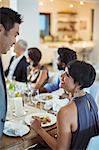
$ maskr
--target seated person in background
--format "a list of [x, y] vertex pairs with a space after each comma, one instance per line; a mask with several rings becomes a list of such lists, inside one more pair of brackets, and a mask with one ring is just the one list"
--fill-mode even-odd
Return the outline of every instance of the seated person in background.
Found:
[[36, 119], [32, 122], [31, 126], [43, 139], [53, 150], [62, 150], [73, 149], [77, 150], [77, 149], [81, 150], [86, 149], [86, 148], [91, 137], [95, 136], [99, 134], [99, 128], [98, 111], [94, 98], [89, 94], [83, 91], [85, 90], [82, 89], [90, 87], [93, 83], [95, 79], [96, 74], [95, 70], [92, 65], [88, 64], [83, 61], [74, 60], [69, 63], [65, 69], [64, 73], [61, 76], [61, 87], [72, 94], [72, 101], [67, 105], [66, 105], [60, 109], [57, 115], [57, 139], [54, 138], [46, 132], [44, 128], [41, 127], [41, 123], [40, 120]]
[[12, 57], [9, 64], [8, 68], [5, 72], [5, 76], [8, 78], [6, 79], [13, 80], [13, 79], [20, 82], [26, 82], [27, 80], [27, 68], [28, 64], [26, 60], [26, 56], [25, 58], [24, 53], [27, 47], [27, 42], [23, 40], [18, 40], [15, 44], [14, 48], [14, 52], [17, 54], [14, 56], [12, 56]]
[[[76, 52], [71, 49], [63, 47], [64, 48], [59, 48], [58, 51], [58, 56], [59, 54], [58, 59], [57, 66], [59, 71], [63, 71], [62, 70], [64, 71], [65, 68], [67, 64], [67, 63], [73, 60], [77, 59], [77, 57]], [[40, 88], [40, 91], [41, 93], [46, 92], [52, 92], [59, 89], [60, 81], [60, 75], [57, 75], [54, 79], [52, 83], [49, 83], [45, 84], [43, 88]]]
[[29, 48], [28, 51], [28, 61], [30, 64], [28, 67], [28, 73], [27, 77], [28, 81], [34, 83], [33, 86], [34, 89], [38, 89], [44, 85], [48, 80], [48, 71], [46, 67], [40, 64], [40, 61], [42, 56], [41, 52], [38, 48], [32, 47], [34, 48]]

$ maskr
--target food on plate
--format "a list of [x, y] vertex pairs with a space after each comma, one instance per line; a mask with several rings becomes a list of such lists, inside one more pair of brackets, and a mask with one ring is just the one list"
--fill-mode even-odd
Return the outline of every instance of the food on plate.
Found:
[[32, 119], [40, 119], [40, 120], [42, 124], [46, 124], [50, 122], [51, 122], [51, 120], [49, 116], [32, 116]]
[[45, 100], [50, 100], [54, 97], [51, 95], [45, 95], [47, 96], [42, 96], [42, 99]]
[[61, 95], [60, 94], [59, 99], [63, 99], [67, 98], [66, 95]]
[[64, 93], [58, 97], [60, 98], [58, 99], [66, 99], [64, 98], [71, 99], [72, 98], [70, 93], [66, 93], [68, 92]]

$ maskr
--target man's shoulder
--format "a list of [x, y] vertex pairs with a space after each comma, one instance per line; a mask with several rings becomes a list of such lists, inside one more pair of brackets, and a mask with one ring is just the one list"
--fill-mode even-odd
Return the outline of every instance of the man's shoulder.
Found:
[[29, 65], [27, 61], [25, 56], [23, 56], [20, 61], [19, 64], [23, 64], [24, 66], [28, 66]]
[[27, 63], [26, 57], [24, 55], [20, 60], [20, 62], [24, 62]]
[[21, 59], [21, 60], [25, 60], [26, 62], [26, 57], [24, 55]]

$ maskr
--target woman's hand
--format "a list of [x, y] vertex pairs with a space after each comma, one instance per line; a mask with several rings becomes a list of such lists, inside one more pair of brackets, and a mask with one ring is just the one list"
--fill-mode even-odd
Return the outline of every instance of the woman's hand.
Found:
[[31, 122], [31, 128], [34, 129], [37, 133], [40, 128], [41, 130], [41, 120], [37, 118], [35, 119]]

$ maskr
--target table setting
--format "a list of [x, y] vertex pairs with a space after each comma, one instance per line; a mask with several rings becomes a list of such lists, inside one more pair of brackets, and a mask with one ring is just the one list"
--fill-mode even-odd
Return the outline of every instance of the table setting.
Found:
[[[4, 129], [3, 133], [4, 133], [2, 140], [2, 145], [0, 145], [0, 148], [8, 150], [17, 149], [23, 149], [29, 147], [31, 144], [35, 144], [39, 142], [39, 139], [36, 133], [33, 129], [30, 128], [31, 120], [32, 122], [35, 118], [39, 118], [41, 121], [41, 126], [48, 132], [52, 134], [53, 132], [53, 137], [56, 133], [56, 115], [58, 111], [63, 105], [67, 104], [69, 100], [63, 99], [60, 100], [59, 97], [64, 91], [61, 89], [58, 91], [51, 93], [46, 93], [40, 94], [39, 91], [36, 91], [34, 96], [30, 93], [34, 92], [30, 90], [31, 85], [28, 85], [15, 82], [11, 81], [11, 82], [7, 83], [8, 105], [7, 104], [8, 109], [7, 110], [7, 114]], [[21, 85], [23, 86], [21, 90]], [[24, 148], [23, 147], [24, 144]]]
[[[63, 93], [62, 89], [52, 93], [42, 93], [40, 94], [38, 90], [36, 90], [34, 95], [32, 95], [33, 90], [31, 93], [26, 95], [27, 92], [28, 94], [31, 90], [30, 87], [31, 89], [30, 85], [23, 84], [11, 81], [11, 83], [6, 83], [10, 85], [8, 86], [7, 84], [8, 98], [8, 110], [5, 124], [4, 133], [4, 134], [8, 136], [15, 137], [19, 136], [21, 137], [29, 133], [31, 121], [33, 121], [36, 117], [40, 119], [41, 119], [42, 124], [41, 122], [42, 127], [49, 127], [55, 124], [56, 122], [56, 115], [60, 108], [68, 103], [70, 101], [67, 99], [59, 99], [59, 96]], [[28, 128], [26, 129], [26, 132], [24, 132], [24, 128]], [[23, 131], [20, 131], [20, 129], [23, 129]], [[22, 90], [21, 88], [22, 85]], [[12, 93], [14, 94], [11, 94]]]
[[37, 102], [43, 103], [43, 107], [46, 111], [53, 110], [56, 114], [58, 112], [60, 108], [69, 103], [69, 99], [65, 98], [61, 98], [60, 96], [62, 95], [64, 91], [61, 89], [54, 92], [50, 93], [42, 93], [38, 95], [37, 95], [33, 98], [37, 100]]

